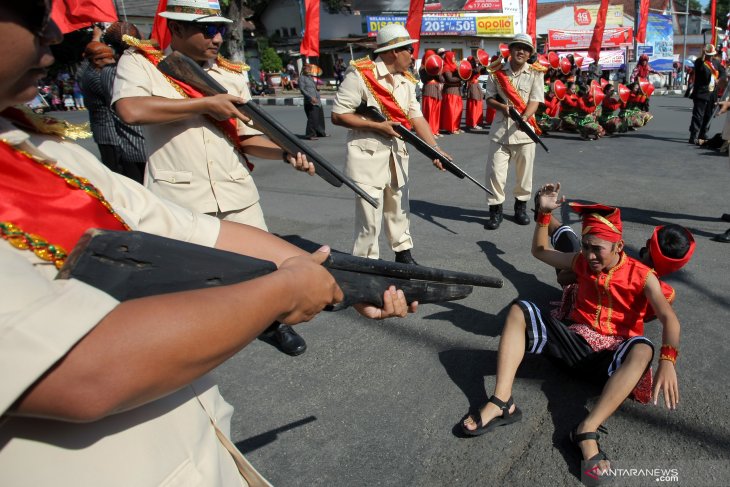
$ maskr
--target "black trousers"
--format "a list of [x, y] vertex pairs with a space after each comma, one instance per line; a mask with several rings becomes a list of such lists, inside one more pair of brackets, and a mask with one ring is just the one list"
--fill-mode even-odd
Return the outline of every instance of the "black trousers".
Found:
[[708, 100], [699, 99], [695, 98], [693, 101], [693, 107], [691, 123], [689, 131], [690, 133], [690, 139], [698, 138], [708, 140], [709, 136], [707, 133], [714, 108], [716, 98], [713, 94]]
[[324, 112], [321, 104], [317, 105], [305, 102], [304, 107], [305, 113], [307, 117], [307, 122], [305, 136], [308, 137], [318, 137], [316, 136], [324, 137], [326, 134], [324, 118]]
[[121, 153], [121, 149], [117, 146], [106, 144], [98, 144], [102, 163], [111, 170], [117, 173], [128, 177], [138, 182], [142, 183], [143, 175], [138, 166], [135, 164], [125, 160]]

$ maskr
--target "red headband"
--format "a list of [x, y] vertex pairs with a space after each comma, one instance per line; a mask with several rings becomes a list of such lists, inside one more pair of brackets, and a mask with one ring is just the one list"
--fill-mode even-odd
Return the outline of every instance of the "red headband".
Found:
[[622, 224], [620, 216], [620, 209], [600, 204], [584, 204], [572, 202], [568, 204], [573, 211], [581, 215], [583, 227], [582, 235], [589, 234], [610, 242], [619, 242], [622, 238]]
[[695, 249], [696, 244], [692, 234], [686, 229], [684, 229], [689, 240], [690, 244], [689, 248], [684, 256], [680, 258], [675, 258], [669, 257], [663, 254], [660, 248], [658, 238], [658, 233], [665, 226], [656, 226], [651, 238], [647, 242], [647, 244], [656, 273], [661, 277], [676, 271], [683, 267], [690, 259]]

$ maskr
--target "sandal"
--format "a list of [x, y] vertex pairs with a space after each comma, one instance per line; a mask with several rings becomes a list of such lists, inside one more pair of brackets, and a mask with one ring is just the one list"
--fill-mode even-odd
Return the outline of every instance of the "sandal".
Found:
[[[607, 455], [600, 447], [599, 441], [600, 435], [596, 432], [577, 433], [577, 425], [570, 433], [569, 437], [571, 442], [577, 447], [582, 456], [582, 451], [580, 448], [579, 443], [588, 440], [595, 440], [599, 451], [597, 454], [588, 459], [582, 460], [585, 464], [581, 466], [581, 469], [586, 468], [585, 473], [590, 476], [593, 481], [592, 483], [595, 484], [603, 480], [608, 480], [608, 477], [604, 477], [598, 470], [598, 463], [601, 461], [610, 461]], [[597, 430], [604, 434], [608, 434], [607, 429], [601, 425]]]
[[488, 403], [492, 403], [499, 407], [502, 411], [502, 415], [494, 418], [485, 424], [482, 424], [481, 414], [479, 412], [476, 419], [471, 415], [467, 416], [477, 425], [476, 429], [472, 430], [467, 429], [464, 423], [465, 419], [461, 424], [463, 433], [469, 436], [479, 436], [486, 433], [499, 426], [505, 426], [522, 420], [522, 413], [520, 409], [516, 407], [512, 413], [508, 413], [514, 402], [511, 396], [506, 403], [502, 401], [494, 395], [489, 398]]

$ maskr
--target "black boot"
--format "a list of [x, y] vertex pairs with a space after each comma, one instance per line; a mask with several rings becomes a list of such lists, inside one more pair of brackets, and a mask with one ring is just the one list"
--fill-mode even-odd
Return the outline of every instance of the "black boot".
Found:
[[275, 322], [263, 332], [263, 336], [272, 340], [281, 351], [289, 355], [294, 356], [304, 353], [307, 347], [304, 339], [293, 330], [291, 326], [279, 322]]
[[523, 225], [527, 225], [531, 222], [527, 214], [527, 201], [521, 201], [516, 199], [514, 206], [514, 215], [516, 223]]
[[411, 254], [410, 249], [409, 249], [398, 252], [395, 253], [395, 262], [406, 264], [415, 265], [419, 265], [414, 259]]
[[503, 210], [502, 203], [498, 205], [489, 205], [489, 215], [490, 219], [484, 224], [485, 228], [490, 230], [494, 230], [498, 229], [503, 219]]

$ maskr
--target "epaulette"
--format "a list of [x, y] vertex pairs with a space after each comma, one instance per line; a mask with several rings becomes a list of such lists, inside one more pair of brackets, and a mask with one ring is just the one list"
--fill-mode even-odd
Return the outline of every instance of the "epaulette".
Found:
[[152, 39], [146, 40], [141, 40], [126, 34], [122, 36], [123, 42], [132, 47], [136, 49], [144, 52], [149, 55], [153, 56], [159, 60], [164, 59], [164, 53], [159, 49], [159, 45], [156, 40]]
[[241, 74], [250, 70], [250, 66], [244, 63], [240, 62], [236, 62], [229, 60], [225, 58], [219, 54], [216, 60], [216, 62], [221, 69], [237, 74]]
[[532, 64], [531, 63], [530, 68], [536, 71], [544, 73], [548, 71], [548, 69], [544, 66], [538, 62], [536, 62]]
[[403, 76], [414, 85], [418, 83], [418, 81], [413, 75], [410, 71], [407, 71], [403, 73]]
[[367, 56], [366, 57], [360, 58], [356, 60], [351, 60], [350, 65], [358, 69], [369, 69], [371, 70], [375, 68], [375, 64], [373, 60], [369, 59], [371, 58]]
[[37, 114], [24, 105], [17, 106], [8, 108], [2, 112], [3, 116], [11, 121], [17, 126], [27, 131], [44, 135], [51, 135], [74, 140], [90, 138], [92, 136], [89, 123], [74, 124], [65, 120], [45, 115]]

